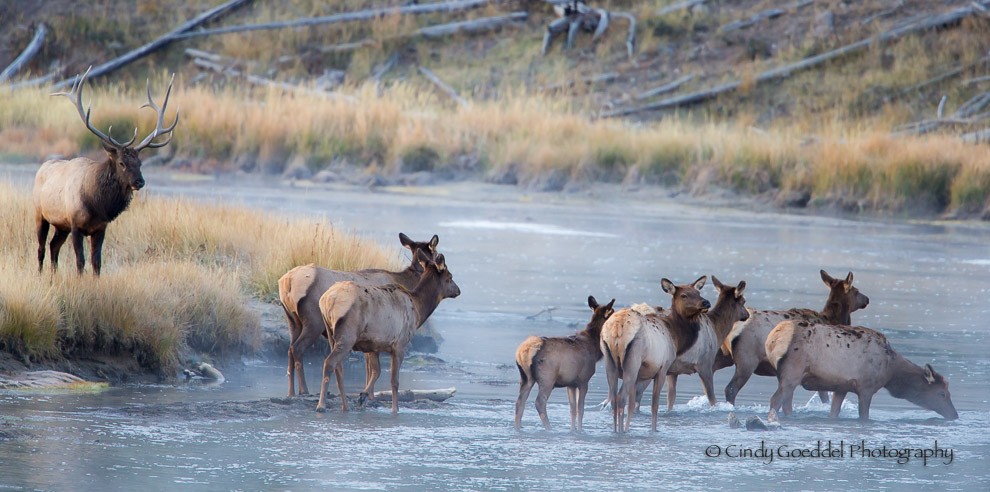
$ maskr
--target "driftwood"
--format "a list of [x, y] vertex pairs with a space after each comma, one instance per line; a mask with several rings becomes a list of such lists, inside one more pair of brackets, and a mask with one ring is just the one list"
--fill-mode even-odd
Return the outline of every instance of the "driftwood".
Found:
[[181, 35], [179, 39], [261, 30], [271, 30], [370, 20], [385, 17], [389, 15], [405, 15], [447, 12], [448, 13], [480, 8], [492, 3], [496, 3], [502, 0], [460, 0], [454, 1], [428, 4], [378, 8], [360, 11], [348, 12], [332, 15], [258, 24], [232, 26], [221, 28], [188, 32]]
[[[956, 23], [969, 16], [982, 13], [990, 5], [990, 1], [983, 1], [952, 10], [943, 14], [932, 16], [885, 32], [831, 51], [761, 73], [754, 79], [757, 84], [786, 78], [795, 73], [866, 48], [876, 43], [886, 43], [911, 34]], [[640, 112], [680, 107], [700, 103], [737, 90], [742, 85], [742, 81], [732, 81], [709, 89], [682, 95], [645, 105], [620, 109], [601, 113], [599, 117], [606, 118], [623, 116]]]
[[42, 46], [48, 30], [44, 23], [40, 23], [37, 28], [34, 36], [27, 46], [0, 74], [0, 82], [4, 82], [16, 73], [35, 56]]
[[[456, 388], [451, 388], [431, 390], [400, 390], [397, 395], [400, 402], [409, 402], [417, 400], [426, 400], [442, 402], [454, 396], [456, 392]], [[385, 391], [374, 392], [375, 399], [386, 400], [390, 400], [392, 395], [391, 390]]]
[[[498, 29], [510, 23], [527, 20], [528, 12], [514, 12], [506, 15], [490, 17], [424, 27], [410, 33], [397, 35], [387, 38], [389, 40], [393, 40], [405, 38], [419, 37], [434, 39], [460, 34], [474, 35]], [[318, 48], [322, 53], [334, 53], [352, 51], [365, 47], [376, 46], [381, 41], [373, 39], [357, 41]]]
[[434, 73], [428, 69], [419, 65], [418, 70], [437, 87], [443, 92], [456, 102], [463, 107], [468, 105], [467, 101], [458, 94], [452, 87], [447, 84]]
[[892, 133], [896, 136], [913, 135], [918, 135], [930, 133], [946, 126], [956, 127], [963, 126], [987, 125], [986, 121], [990, 116], [990, 112], [976, 113], [990, 104], [990, 91], [973, 97], [964, 103], [949, 117], [943, 117], [944, 107], [948, 96], [942, 96], [936, 111], [936, 118], [932, 120], [925, 120], [900, 126]]
[[574, 38], [579, 30], [593, 32], [592, 42], [597, 41], [608, 28], [612, 16], [625, 18], [628, 22], [628, 33], [626, 42], [627, 54], [632, 59], [635, 43], [636, 17], [629, 12], [611, 12], [604, 9], [588, 7], [583, 1], [557, 1], [550, 1], [554, 6], [555, 12], [560, 18], [548, 24], [544, 36], [541, 51], [542, 55], [546, 55], [553, 40], [566, 30], [567, 34], [565, 49], [568, 50], [572, 47]]
[[[92, 68], [89, 75], [90, 79], [110, 73], [134, 61], [144, 57], [166, 46], [179, 38], [180, 34], [184, 33], [202, 24], [215, 19], [251, 1], [252, 0], [230, 0], [182, 24], [167, 34], [141, 47], [103, 64]], [[75, 77], [56, 82], [51, 88], [56, 89], [71, 85], [75, 81]]]
[[785, 14], [792, 9], [797, 10], [802, 8], [811, 4], [813, 0], [800, 0], [783, 8], [770, 9], [759, 12], [748, 18], [727, 23], [719, 28], [718, 32], [722, 34], [747, 28], [759, 23], [764, 20], [776, 18]]
[[651, 98], [661, 94], [667, 93], [675, 90], [685, 83], [693, 79], [695, 74], [690, 74], [658, 87], [642, 92], [635, 96], [635, 99], [639, 100]]
[[675, 12], [682, 10], [691, 8], [697, 5], [705, 3], [706, 0], [688, 0], [672, 4], [658, 10], [655, 14], [657, 16], [663, 16]]

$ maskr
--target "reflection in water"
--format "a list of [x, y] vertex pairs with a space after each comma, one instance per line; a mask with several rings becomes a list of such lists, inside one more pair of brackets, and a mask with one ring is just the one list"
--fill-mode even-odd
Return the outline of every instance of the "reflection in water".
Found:
[[[338, 227], [356, 230], [391, 244], [398, 230], [416, 237], [435, 233], [463, 295], [440, 306], [431, 321], [446, 339], [438, 355], [447, 366], [403, 371], [403, 388], [458, 387], [456, 398], [436, 408], [403, 408], [395, 418], [385, 409], [317, 414], [305, 405], [284, 407], [268, 400], [285, 395], [285, 361], [254, 361], [241, 368], [224, 368], [229, 380], [220, 387], [168, 386], [114, 388], [100, 394], [0, 393], [0, 420], [29, 433], [27, 437], [0, 442], [0, 486], [70, 490], [109, 488], [192, 489], [495, 489], [706, 488], [722, 483], [745, 489], [815, 489], [860, 488], [864, 481], [881, 488], [988, 489], [990, 362], [985, 358], [990, 229], [977, 225], [896, 224], [771, 214], [624, 200], [621, 195], [521, 197], [503, 190], [454, 185], [446, 196], [356, 192], [352, 190], [291, 190], [261, 186], [175, 185], [149, 179], [151, 192], [246, 204], [288, 214], [326, 212]], [[743, 418], [765, 414], [775, 378], [754, 377], [740, 393], [736, 409], [724, 403], [707, 409], [697, 377], [680, 378], [679, 401], [654, 435], [648, 432], [648, 415], [638, 415], [629, 435], [612, 435], [609, 414], [588, 408], [584, 434], [567, 433], [568, 409], [564, 391], [554, 393], [548, 408], [555, 430], [543, 432], [535, 412], [527, 411], [522, 433], [511, 430], [518, 375], [512, 359], [515, 347], [527, 334], [565, 335], [580, 329], [587, 320], [586, 297], [617, 298], [617, 306], [641, 302], [666, 305], [670, 299], [658, 288], [661, 276], [680, 283], [713, 273], [726, 283], [747, 280], [747, 304], [752, 308], [822, 307], [827, 291], [817, 275], [821, 267], [838, 277], [853, 270], [857, 286], [873, 300], [867, 309], [853, 314], [853, 322], [882, 330], [901, 353], [919, 364], [930, 363], [949, 379], [960, 420], [950, 422], [881, 391], [873, 402], [870, 423], [856, 421], [855, 397], [850, 397], [839, 421], [827, 419], [828, 407], [812, 399], [776, 432], [756, 433], [727, 427], [730, 410]], [[809, 448], [826, 441], [903, 449], [941, 446], [955, 451], [952, 464], [845, 455], [836, 459], [778, 458], [771, 463], [747, 457], [706, 456], [706, 449]], [[589, 406], [605, 398], [604, 372], [600, 364], [588, 397]], [[716, 373], [715, 388], [720, 397], [732, 370]], [[354, 392], [361, 386], [363, 371], [350, 370], [348, 382]], [[306, 373], [319, 374], [321, 361], [311, 356]], [[552, 306], [552, 318], [524, 318]], [[796, 399], [810, 398], [812, 393], [798, 390]], [[703, 293], [714, 300], [710, 285]]]

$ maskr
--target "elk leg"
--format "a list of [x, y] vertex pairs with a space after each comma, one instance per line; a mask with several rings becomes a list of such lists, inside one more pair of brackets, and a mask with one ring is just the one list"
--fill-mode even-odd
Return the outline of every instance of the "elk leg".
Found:
[[[323, 377], [321, 383], [320, 395], [317, 407], [317, 412], [322, 412], [326, 410], [325, 402], [327, 391], [327, 387], [330, 381], [330, 375], [331, 371], [339, 375], [337, 380], [342, 404], [342, 411], [347, 411], [347, 406], [346, 397], [342, 390], [342, 379], [343, 373], [342, 362], [349, 349], [344, 349], [345, 344], [339, 342], [334, 344], [334, 348], [324, 361], [323, 370]], [[339, 373], [336, 372], [339, 367]]]
[[102, 249], [105, 237], [105, 229], [93, 233], [90, 237], [91, 259], [91, 263], [95, 275], [99, 276], [101, 271], [102, 259]]
[[842, 404], [846, 396], [847, 392], [843, 392], [835, 391], [831, 403], [831, 407], [829, 416], [832, 418], [838, 417], [841, 409]]
[[570, 413], [571, 421], [571, 431], [576, 431], [577, 409], [577, 387], [568, 387], [566, 388], [569, 404]]
[[618, 384], [618, 368], [616, 368], [610, 354], [606, 354], [607, 357], [605, 365], [606, 371], [606, 377], [608, 385], [608, 400], [611, 404], [611, 411], [613, 419], [613, 432], [618, 432], [619, 428], [618, 411], [618, 392], [617, 388]]
[[635, 409], [637, 414], [640, 412], [641, 402], [646, 390], [649, 386], [652, 380], [646, 380], [644, 381], [638, 381], [636, 385], [637, 389], [636, 398], [636, 404]]
[[56, 228], [49, 246], [50, 250], [50, 258], [53, 274], [57, 269], [58, 259], [60, 250], [67, 239], [70, 233]]
[[578, 413], [577, 422], [577, 430], [582, 432], [583, 428], [583, 421], [585, 406], [585, 402], [588, 390], [588, 384], [589, 383], [585, 382], [577, 388], [577, 409]]
[[737, 394], [753, 374], [755, 368], [744, 367], [737, 362], [733, 376], [727, 385], [725, 391], [726, 401], [734, 405]]
[[391, 368], [390, 368], [392, 396], [392, 411], [393, 415], [398, 414], [398, 399], [399, 377], [399, 372], [401, 364], [402, 363], [404, 354], [401, 350], [394, 350], [391, 355]]
[[[288, 351], [288, 365], [287, 369], [288, 385], [288, 396], [291, 397], [295, 395], [295, 365], [296, 359], [292, 345], [298, 338], [302, 328], [300, 320], [286, 309], [283, 304], [283, 308], [286, 315], [290, 336], [290, 343]], [[300, 381], [300, 391], [304, 386], [304, 381]]]
[[366, 400], [374, 401], [374, 387], [381, 374], [379, 354], [376, 352], [365, 352], [366, 382], [366, 387], [359, 397], [359, 404], [364, 405]]
[[[793, 397], [793, 394], [796, 384], [786, 383], [782, 375], [778, 375], [778, 388], [771, 397], [770, 402], [770, 412], [768, 416], [768, 420], [775, 421], [777, 420], [777, 411], [783, 407], [783, 402]], [[789, 416], [791, 412], [785, 408], [784, 413], [785, 416]]]
[[84, 270], [85, 260], [83, 242], [83, 235], [81, 230], [74, 228], [71, 231], [71, 239], [76, 258], [77, 273], [82, 274]]
[[828, 391], [819, 391], [818, 394], [821, 402], [824, 403], [829, 403], [830, 400]]
[[859, 400], [858, 405], [859, 403], [859, 420], [869, 420], [869, 412], [873, 394], [867, 394], [864, 392], [858, 392], [857, 395]]
[[667, 391], [666, 399], [667, 407], [667, 412], [671, 411], [674, 405], [676, 398], [676, 394], [677, 374], [666, 374], [666, 382], [668, 386]]
[[519, 391], [519, 395], [516, 401], [515, 414], [515, 428], [518, 430], [521, 426], [521, 420], [524, 410], [525, 403], [529, 396], [535, 381], [533, 378], [524, 376], [522, 374], [522, 370], [520, 370], [521, 376]]
[[708, 370], [703, 366], [698, 374], [701, 380], [704, 392], [708, 400], [710, 406], [716, 406], [716, 399], [714, 391], [713, 370]]
[[547, 384], [539, 383], [538, 393], [535, 402], [535, 406], [543, 424], [546, 430], [550, 430], [551, 428], [547, 414], [546, 405], [553, 387], [552, 381]]
[[653, 389], [651, 405], [651, 431], [656, 433], [657, 427], [657, 422], [659, 406], [660, 394], [662, 390], [665, 371], [660, 371], [654, 376], [653, 383]]
[[46, 249], [46, 242], [50, 227], [50, 223], [42, 218], [39, 217], [36, 221], [36, 231], [39, 244], [38, 251], [39, 274], [43, 271], [43, 265]]

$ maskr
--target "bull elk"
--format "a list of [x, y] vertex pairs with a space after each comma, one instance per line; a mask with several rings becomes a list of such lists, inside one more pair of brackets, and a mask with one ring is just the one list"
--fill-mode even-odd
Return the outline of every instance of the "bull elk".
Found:
[[[808, 323], [851, 324], [851, 313], [864, 308], [869, 304], [869, 298], [853, 286], [853, 275], [850, 271], [845, 279], [832, 278], [825, 270], [820, 270], [821, 279], [830, 290], [824, 309], [820, 312], [809, 309], [794, 309], [779, 311], [764, 310], [760, 311], [750, 310], [750, 319], [735, 324], [725, 341], [722, 351], [731, 355], [731, 362], [735, 364], [735, 372], [725, 389], [726, 402], [734, 404], [738, 393], [754, 373], [761, 375], [772, 376], [776, 374], [769, 362], [765, 348], [767, 337], [777, 324], [786, 320], [796, 320]], [[823, 402], [828, 402], [828, 395], [824, 391], [819, 393]]]
[[[105, 160], [99, 162], [83, 157], [67, 160], [50, 160], [41, 165], [36, 174], [33, 192], [37, 238], [39, 243], [38, 254], [39, 272], [43, 270], [46, 242], [50, 227], [54, 226], [55, 231], [49, 245], [53, 272], [57, 270], [59, 252], [66, 239], [71, 235], [78, 273], [82, 273], [85, 265], [83, 237], [90, 237], [91, 261], [94, 275], [100, 275], [102, 261], [102, 249], [107, 226], [127, 208], [133, 197], [133, 192], [141, 189], [145, 184], [141, 169], [140, 151], [146, 148], [161, 148], [169, 143], [179, 118], [178, 111], [172, 124], [166, 127], [163, 122], [172, 86], [171, 79], [160, 108], [151, 97], [150, 82], [147, 89], [148, 102], [141, 107], [149, 107], [158, 113], [156, 128], [137, 145], [132, 147], [137, 137], [137, 127], [130, 141], [121, 143], [97, 129], [90, 122], [91, 107], [83, 109], [82, 92], [90, 70], [74, 81], [70, 92], [55, 93], [51, 95], [65, 96], [72, 100], [87, 129], [98, 137], [107, 156]], [[156, 141], [158, 137], [167, 136], [166, 140]]]
[[[601, 347], [604, 354], [610, 401], [612, 402], [613, 427], [616, 432], [629, 430], [636, 403], [636, 386], [641, 381], [653, 381], [652, 412], [651, 430], [655, 431], [656, 427], [660, 392], [668, 370], [677, 357], [692, 347], [698, 338], [701, 327], [700, 317], [711, 308], [710, 303], [700, 295], [700, 291], [708, 277], [703, 276], [691, 284], [675, 285], [666, 278], [661, 280], [662, 289], [673, 297], [669, 314], [644, 314], [632, 308], [625, 308], [612, 315], [602, 328]], [[618, 392], [618, 378], [623, 379], [623, 393]], [[623, 411], [627, 404], [628, 408], [623, 426]]]
[[316, 411], [324, 411], [327, 388], [331, 373], [335, 373], [343, 411], [348, 410], [343, 385], [343, 359], [350, 350], [355, 349], [365, 352], [390, 352], [391, 358], [392, 414], [398, 413], [398, 376], [406, 348], [414, 333], [427, 319], [443, 299], [458, 297], [460, 291], [445, 263], [444, 255], [437, 255], [435, 261], [419, 250], [416, 257], [423, 265], [424, 270], [415, 288], [410, 290], [396, 284], [375, 287], [362, 285], [351, 281], [339, 282], [330, 287], [320, 299], [320, 307], [333, 347], [324, 362], [320, 396]]
[[[377, 269], [369, 269], [352, 272], [337, 271], [310, 264], [294, 267], [278, 280], [279, 297], [287, 318], [290, 335], [290, 345], [288, 351], [288, 396], [295, 396], [294, 381], [298, 379], [299, 395], [309, 394], [303, 367], [303, 357], [306, 351], [321, 335], [325, 337], [327, 333], [319, 303], [321, 297], [333, 284], [343, 281], [353, 281], [365, 286], [381, 286], [395, 283], [407, 289], [413, 289], [419, 280], [423, 271], [422, 265], [417, 258], [418, 251], [426, 253], [427, 257], [434, 259], [439, 238], [435, 234], [428, 243], [414, 241], [401, 232], [399, 236], [400, 243], [412, 253], [412, 262], [405, 270], [394, 272]], [[374, 396], [373, 386], [380, 374], [380, 363], [376, 353], [366, 353], [366, 389], [361, 393], [362, 399]]]
[[584, 412], [584, 405], [590, 379], [594, 374], [597, 361], [601, 359], [600, 337], [603, 324], [613, 313], [614, 298], [607, 305], [599, 305], [594, 296], [588, 296], [588, 304], [593, 312], [591, 319], [583, 330], [569, 337], [527, 337], [516, 350], [516, 364], [520, 374], [520, 387], [515, 409], [515, 428], [519, 430], [525, 405], [534, 384], [540, 385], [535, 405], [544, 427], [550, 431], [550, 425], [546, 410], [547, 401], [554, 387], [567, 387], [571, 419], [571, 430], [581, 430]]
[[777, 371], [778, 387], [770, 399], [770, 420], [776, 419], [778, 409], [788, 416], [792, 410], [793, 391], [799, 384], [812, 391], [833, 391], [830, 418], [838, 417], [845, 395], [849, 392], [857, 394], [859, 401], [858, 413], [861, 420], [868, 420], [872, 397], [882, 388], [886, 388], [893, 397], [907, 400], [923, 408], [934, 411], [950, 421], [959, 418], [949, 395], [947, 380], [927, 363], [923, 368], [906, 359], [893, 349], [883, 334], [868, 328], [790, 320], [779, 323], [769, 334], [765, 346], [769, 361]]

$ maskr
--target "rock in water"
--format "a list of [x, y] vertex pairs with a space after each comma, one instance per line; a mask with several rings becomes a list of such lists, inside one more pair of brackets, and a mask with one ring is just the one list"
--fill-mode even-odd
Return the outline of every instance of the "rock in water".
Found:
[[728, 416], [728, 423], [730, 428], [735, 429], [741, 427], [741, 423], [740, 421], [734, 412], [730, 412]]

